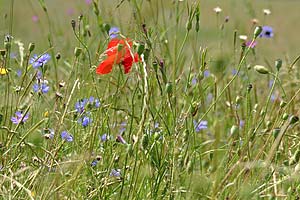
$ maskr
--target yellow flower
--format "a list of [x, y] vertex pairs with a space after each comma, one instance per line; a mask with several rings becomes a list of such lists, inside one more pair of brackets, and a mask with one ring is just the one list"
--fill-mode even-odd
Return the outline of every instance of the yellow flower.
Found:
[[0, 67], [0, 75], [4, 75], [7, 74], [8, 71], [4, 68]]

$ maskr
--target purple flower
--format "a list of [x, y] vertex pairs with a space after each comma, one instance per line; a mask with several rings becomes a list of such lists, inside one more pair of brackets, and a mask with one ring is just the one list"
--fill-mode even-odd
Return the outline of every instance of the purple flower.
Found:
[[108, 140], [109, 139], [109, 135], [105, 133], [105, 135], [104, 133], [101, 137], [101, 141], [104, 142]]
[[207, 129], [207, 126], [208, 122], [206, 121], [200, 121], [199, 123], [195, 120], [192, 122], [194, 123], [194, 127], [196, 132], [200, 132], [200, 130], [205, 129]]
[[20, 111], [18, 111], [16, 112], [14, 117], [11, 117], [11, 119], [12, 123], [16, 124], [23, 123], [27, 121], [29, 117], [29, 113], [27, 113], [24, 117], [24, 114]]
[[30, 59], [29, 63], [32, 64], [33, 68], [43, 67], [50, 59], [52, 57], [47, 53], [45, 54], [44, 54], [40, 56], [36, 55], [36, 54], [31, 58]]
[[97, 165], [98, 161], [97, 158], [95, 161], [94, 159], [91, 163], [91, 167], [95, 167]]
[[13, 52], [11, 53], [10, 54], [10, 58], [15, 59], [17, 58], [17, 53]]
[[120, 135], [117, 136], [117, 141], [123, 144], [127, 144], [127, 143], [124, 138]]
[[47, 128], [43, 130], [44, 137], [46, 137], [48, 139], [53, 139], [54, 138], [54, 134], [55, 134], [53, 129]]
[[48, 85], [48, 81], [46, 80], [42, 81], [38, 81], [38, 83], [35, 83], [33, 86], [33, 88], [34, 92], [38, 93], [36, 92], [46, 93], [48, 92], [50, 87]]
[[244, 125], [245, 123], [245, 121], [244, 120], [240, 120], [239, 125], [241, 129]]
[[[257, 45], [257, 42], [255, 41], [252, 43], [252, 41], [248, 41], [246, 42], [246, 46], [252, 48], [252, 49]], [[252, 43], [252, 44], [251, 43]]]
[[110, 39], [112, 39], [118, 37], [118, 36], [120, 32], [119, 28], [117, 27], [111, 27], [109, 31], [109, 35]]
[[32, 21], [35, 22], [35, 23], [39, 21], [39, 17], [37, 15], [33, 15], [32, 17]]
[[68, 142], [72, 142], [73, 140], [73, 136], [68, 133], [67, 131], [63, 131], [61, 134], [61, 138], [66, 141]]
[[262, 29], [262, 31], [260, 35], [258, 36], [262, 38], [262, 37], [265, 38], [272, 38], [274, 36], [273, 29], [272, 27], [268, 26], [263, 26]]
[[110, 176], [115, 177], [121, 177], [121, 169], [112, 169], [112, 172], [111, 170]]
[[78, 101], [75, 103], [75, 107], [76, 111], [80, 114], [84, 112], [85, 111], [85, 107], [88, 102], [89, 101], [85, 98], [86, 99], [82, 99]]
[[197, 83], [197, 78], [198, 77], [194, 76], [191, 82], [192, 85], [196, 85]]
[[210, 76], [210, 71], [209, 70], [205, 70], [204, 73], [204, 77], [206, 77]]
[[80, 122], [83, 127], [87, 127], [92, 121], [92, 119], [87, 116], [84, 116], [78, 120], [79, 124]]
[[18, 77], [21, 77], [22, 73], [22, 70], [17, 70], [16, 74], [17, 74]]

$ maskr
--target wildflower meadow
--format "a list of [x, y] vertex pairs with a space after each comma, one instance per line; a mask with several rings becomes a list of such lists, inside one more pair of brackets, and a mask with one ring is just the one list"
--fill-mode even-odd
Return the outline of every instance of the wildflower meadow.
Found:
[[0, 199], [126, 199], [130, 200], [193, 199], [300, 199], [300, 139], [299, 118], [300, 82], [299, 13], [300, 1], [289, 0], [104, 0], [0, 0]]

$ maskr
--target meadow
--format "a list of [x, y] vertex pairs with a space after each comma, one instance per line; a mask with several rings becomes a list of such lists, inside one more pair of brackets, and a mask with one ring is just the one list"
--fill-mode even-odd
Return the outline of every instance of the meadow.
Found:
[[300, 199], [300, 151], [299, 120], [300, 78], [299, 61], [300, 57], [298, 27], [300, 2], [291, 0], [118, 0], [0, 0], [0, 74], [0, 199], [220, 199]]

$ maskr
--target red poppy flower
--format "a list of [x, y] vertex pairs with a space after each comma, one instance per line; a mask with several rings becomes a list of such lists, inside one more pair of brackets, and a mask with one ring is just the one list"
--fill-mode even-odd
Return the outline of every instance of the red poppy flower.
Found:
[[106, 57], [107, 55], [106, 59], [101, 62], [97, 68], [96, 71], [97, 74], [106, 74], [111, 72], [114, 64], [122, 64], [124, 68], [124, 73], [127, 74], [130, 70], [134, 62], [138, 62], [139, 61], [139, 57], [137, 53], [133, 54], [131, 53], [132, 41], [129, 39], [121, 39], [113, 38], [108, 44], [107, 50], [105, 51]]

